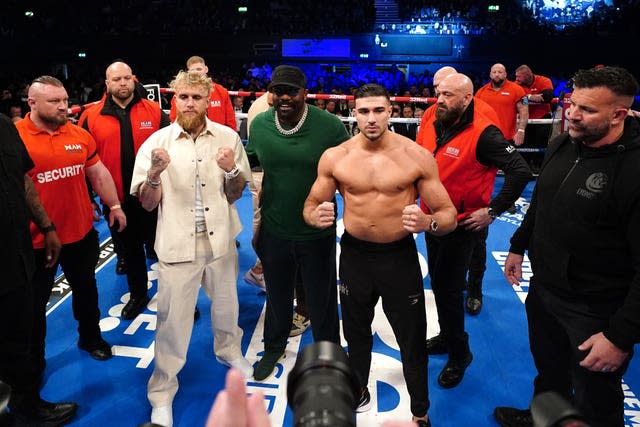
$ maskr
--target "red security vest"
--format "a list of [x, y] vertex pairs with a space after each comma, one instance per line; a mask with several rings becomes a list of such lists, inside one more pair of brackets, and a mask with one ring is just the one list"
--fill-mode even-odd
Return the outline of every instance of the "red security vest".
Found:
[[[120, 126], [118, 119], [113, 116], [100, 114], [104, 106], [104, 98], [101, 102], [86, 109], [80, 118], [79, 125], [87, 121], [87, 128], [96, 141], [96, 148], [102, 161], [111, 174], [115, 183], [119, 200], [124, 200], [124, 195], [129, 193], [128, 189], [124, 190], [122, 186]], [[130, 113], [130, 120], [132, 128], [134, 151], [136, 155], [139, 148], [149, 136], [160, 128], [161, 111], [157, 103], [144, 99], [139, 99], [132, 107]]]
[[[494, 123], [481, 113], [474, 111], [473, 122], [445, 144], [437, 149], [436, 142], [436, 135], [434, 125], [435, 117], [421, 126], [422, 138], [418, 139], [417, 143], [433, 153], [438, 167], [440, 178], [458, 212], [458, 221], [464, 219], [473, 211], [489, 206], [491, 196], [498, 168], [483, 165], [476, 159], [476, 148], [480, 136], [487, 127]], [[426, 213], [430, 212], [422, 200], [421, 207]]]

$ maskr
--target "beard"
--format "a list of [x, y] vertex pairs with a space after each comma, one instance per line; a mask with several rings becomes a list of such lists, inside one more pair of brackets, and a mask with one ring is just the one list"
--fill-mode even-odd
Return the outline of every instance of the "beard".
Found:
[[446, 128], [456, 122], [461, 116], [463, 112], [462, 104], [449, 107], [438, 105], [435, 114], [436, 119], [440, 121]]
[[284, 102], [278, 100], [274, 102], [273, 108], [277, 111], [277, 116], [281, 123], [293, 126], [296, 125], [301, 118], [304, 108], [304, 100], [302, 101], [292, 100]]
[[206, 121], [206, 113], [204, 112], [194, 115], [185, 115], [181, 112], [177, 110], [176, 121], [185, 131], [190, 132], [199, 128], [205, 125]]
[[505, 79], [496, 78], [492, 78], [491, 81], [491, 82], [494, 87], [498, 87], [502, 86], [505, 81]]
[[607, 135], [610, 129], [610, 123], [604, 123], [590, 127], [587, 127], [579, 123], [570, 122], [570, 125], [576, 129], [569, 128], [569, 134], [575, 141], [580, 142], [587, 146], [599, 141]]
[[133, 89], [132, 89], [127, 88], [123, 90], [119, 89], [114, 91], [110, 91], [110, 93], [113, 97], [118, 99], [122, 101], [125, 101], [131, 97], [133, 93]]

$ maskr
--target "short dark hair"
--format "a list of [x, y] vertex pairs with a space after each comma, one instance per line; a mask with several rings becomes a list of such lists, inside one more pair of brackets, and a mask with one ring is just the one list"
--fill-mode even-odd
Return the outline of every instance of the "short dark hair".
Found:
[[356, 100], [360, 98], [371, 97], [375, 97], [382, 96], [386, 98], [390, 103], [390, 97], [388, 92], [383, 86], [376, 84], [365, 84], [357, 89], [354, 94], [354, 99]]
[[588, 88], [605, 87], [612, 91], [615, 95], [633, 98], [638, 91], [638, 82], [632, 74], [624, 68], [611, 66], [603, 66], [605, 67], [594, 68], [586, 70], [579, 70], [575, 75], [573, 79], [574, 88]]
[[43, 76], [36, 77], [31, 83], [32, 85], [37, 83], [41, 84], [54, 86], [59, 87], [64, 87], [62, 82], [58, 79], [52, 76], [46, 75], [41, 75]]

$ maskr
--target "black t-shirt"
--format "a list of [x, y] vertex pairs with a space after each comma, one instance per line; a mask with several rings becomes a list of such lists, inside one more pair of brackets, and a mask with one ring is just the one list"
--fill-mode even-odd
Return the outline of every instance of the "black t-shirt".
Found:
[[34, 269], [33, 252], [28, 224], [28, 216], [26, 207], [24, 183], [25, 175], [34, 165], [15, 127], [8, 117], [0, 114], [0, 267], [3, 277], [0, 281], [0, 295], [17, 286], [25, 286], [31, 280]]

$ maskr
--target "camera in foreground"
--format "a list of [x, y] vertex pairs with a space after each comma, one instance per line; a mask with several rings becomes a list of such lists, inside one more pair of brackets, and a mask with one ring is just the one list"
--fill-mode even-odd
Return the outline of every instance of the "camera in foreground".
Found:
[[287, 378], [287, 397], [294, 416], [294, 427], [317, 427], [321, 426], [342, 427], [356, 426], [355, 402], [358, 387], [356, 378], [350, 367], [347, 356], [341, 347], [334, 343], [326, 341], [319, 341], [305, 347], [299, 355], [294, 367]]

